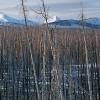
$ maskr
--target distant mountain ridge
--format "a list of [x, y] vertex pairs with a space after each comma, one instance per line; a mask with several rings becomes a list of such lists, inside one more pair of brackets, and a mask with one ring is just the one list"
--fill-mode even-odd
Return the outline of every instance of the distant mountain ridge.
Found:
[[[58, 20], [50, 22], [49, 23], [48, 21], [49, 25], [61, 27], [70, 28], [77, 28], [81, 27], [81, 21], [80, 20], [70, 19], [68, 20]], [[100, 18], [87, 18], [89, 19], [85, 19], [84, 22], [84, 26], [90, 28], [100, 28]]]
[[[0, 25], [7, 25], [5, 24], [14, 25], [25, 25], [25, 23], [24, 19], [17, 19], [9, 16], [2, 13], [0, 13]], [[37, 24], [37, 23], [30, 20], [27, 20], [27, 24], [29, 25], [33, 25], [36, 26]]]
[[[81, 22], [80, 20], [70, 19], [65, 19], [63, 20], [57, 16], [55, 16], [51, 17], [49, 20], [48, 18], [48, 22], [50, 26], [54, 26], [62, 28], [77, 28], [81, 27], [80, 21]], [[11, 25], [25, 25], [25, 23], [24, 19], [17, 19], [9, 16], [2, 13], [0, 13], [0, 25], [4, 25], [8, 24]], [[84, 20], [84, 25], [85, 27], [94, 28], [100, 28], [100, 18], [89, 18]], [[30, 25], [36, 26], [41, 24], [42, 23], [37, 23], [37, 21], [27, 20], [27, 24]]]

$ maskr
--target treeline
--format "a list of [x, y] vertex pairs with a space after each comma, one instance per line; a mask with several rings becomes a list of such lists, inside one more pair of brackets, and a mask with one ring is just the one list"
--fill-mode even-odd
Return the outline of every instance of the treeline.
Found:
[[[23, 27], [19, 27], [3, 26], [5, 27], [0, 27], [0, 100], [90, 100], [92, 97], [92, 100], [99, 100], [100, 98], [100, 44], [100, 30], [98, 29], [85, 29], [84, 31], [84, 35], [82, 29], [67, 29], [49, 28], [48, 31], [43, 27], [28, 27], [28, 29], [22, 26]], [[86, 50], [88, 55], [86, 58]], [[86, 60], [87, 58], [88, 60], [88, 64], [87, 64]], [[84, 43], [84, 36], [86, 41]], [[89, 71], [88, 73], [87, 68], [88, 66]], [[48, 34], [44, 33], [48, 32]], [[28, 35], [28, 40], [27, 38]]]

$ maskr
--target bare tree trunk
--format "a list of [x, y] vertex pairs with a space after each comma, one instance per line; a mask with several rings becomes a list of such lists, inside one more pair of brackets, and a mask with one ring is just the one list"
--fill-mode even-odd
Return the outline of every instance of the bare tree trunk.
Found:
[[[49, 32], [48, 19], [48, 13], [45, 5], [44, 0], [41, 0], [42, 6], [42, 8], [39, 14], [41, 14], [44, 19], [46, 23], [46, 31], [44, 32], [46, 32], [44, 36], [48, 36], [45, 38], [48, 39], [49, 42], [51, 46], [52, 53], [53, 59], [53, 64], [54, 62], [52, 72], [52, 79], [53, 77], [51, 84], [53, 81], [54, 85], [56, 82], [56, 85], [52, 86], [51, 85], [52, 89], [51, 88], [52, 92], [58, 93], [56, 94], [59, 95], [58, 100], [63, 100], [63, 97], [61, 87], [60, 75], [59, 71], [60, 73], [59, 69], [59, 65], [58, 58], [59, 60], [58, 52], [55, 50], [57, 49], [52, 40]], [[45, 61], [44, 61], [44, 65], [45, 65]], [[56, 92], [59, 91], [59, 93]], [[43, 59], [45, 60], [45, 58]], [[45, 66], [44, 67], [45, 70]], [[45, 52], [44, 53], [45, 55]]]
[[[84, 30], [85, 30], [83, 25], [83, 31], [82, 30], [84, 43], [85, 55], [86, 67], [87, 65], [86, 69], [87, 68], [86, 70], [88, 83], [89, 93], [90, 97], [89, 95], [90, 99], [91, 100], [93, 100], [92, 95], [91, 82], [90, 76], [91, 78], [89, 65], [88, 56], [88, 52], [86, 39], [85, 35], [85, 31]], [[83, 21], [84, 21], [84, 20], [83, 19]]]
[[93, 100], [92, 95], [91, 80], [91, 78], [89, 77], [91, 77], [90, 73], [90, 69], [89, 66], [90, 68], [88, 58], [88, 52], [86, 40], [84, 28], [83, 27], [83, 32], [84, 44], [85, 48], [84, 46], [85, 50], [85, 58], [86, 64], [87, 68], [86, 66], [87, 69], [86, 70], [88, 81], [89, 92], [90, 96], [90, 100]]
[[46, 100], [46, 41], [47, 35], [46, 34], [48, 33], [44, 32], [43, 37], [43, 49], [44, 47], [43, 54], [43, 89], [42, 93], [43, 91], [42, 96], [42, 100]]
[[84, 15], [83, 6], [82, 9], [82, 14], [81, 19], [82, 31], [84, 44], [85, 53], [85, 57], [86, 67], [87, 79], [88, 83], [89, 95], [89, 99], [92, 100], [93, 100], [92, 95], [91, 81], [90, 76], [91, 78], [89, 65], [88, 54], [88, 50], [87, 45], [86, 38], [85, 34], [86, 36], [85, 31], [85, 29], [84, 22], [85, 24], [84, 19]]
[[71, 66], [72, 68], [71, 64], [69, 67], [69, 96], [70, 100], [74, 100], [71, 98], [73, 97], [72, 94], [72, 70]]
[[33, 67], [34, 74], [36, 87], [37, 92], [38, 100], [41, 100], [40, 95], [39, 86], [38, 85], [38, 81], [36, 73], [35, 64], [33, 58], [32, 52], [31, 45], [29, 38], [28, 31], [27, 21], [26, 12], [24, 4], [24, 0], [21, 0], [23, 13], [25, 21], [26, 29], [25, 33], [26, 31], [26, 37], [28, 44], [28, 48], [30, 52], [31, 63]]
[[97, 99], [99, 100], [100, 98], [100, 79], [99, 81], [100, 75], [100, 70], [99, 63], [100, 65], [99, 60], [99, 54], [100, 56], [99, 51], [99, 46], [98, 39], [98, 35], [99, 34], [95, 33], [96, 37], [96, 59], [97, 71], [97, 75], [98, 79], [97, 77], [98, 84], [98, 88]]

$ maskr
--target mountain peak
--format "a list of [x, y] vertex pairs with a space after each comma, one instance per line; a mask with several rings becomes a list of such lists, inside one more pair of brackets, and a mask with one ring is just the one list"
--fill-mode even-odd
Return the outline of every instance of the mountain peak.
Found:
[[[49, 18], [48, 18], [47, 22], [50, 23], [56, 22], [57, 21], [61, 19], [57, 16], [53, 16]], [[45, 21], [44, 23], [46, 23]]]
[[2, 13], [0, 13], [0, 21], [4, 22], [8, 22], [6, 18], [6, 15]]
[[61, 19], [57, 16], [55, 16], [51, 17], [49, 20], [48, 18], [48, 23], [56, 22], [57, 21]]
[[0, 13], [0, 19], [3, 19], [4, 17], [4, 15]]

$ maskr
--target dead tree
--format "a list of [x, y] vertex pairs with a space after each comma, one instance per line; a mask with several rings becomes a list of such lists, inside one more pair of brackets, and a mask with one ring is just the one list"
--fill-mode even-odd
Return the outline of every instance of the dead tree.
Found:
[[98, 79], [97, 77], [98, 85], [98, 94], [97, 92], [98, 98], [97, 96], [98, 100], [100, 99], [100, 79], [99, 81], [100, 75], [100, 67], [99, 66], [100, 62], [98, 61], [100, 61], [99, 54], [100, 56], [99, 49], [99, 44], [98, 37], [99, 37], [97, 32], [95, 32], [96, 37], [95, 35], [96, 39], [96, 61], [97, 69], [97, 73], [98, 77], [97, 75]]
[[86, 67], [87, 79], [88, 83], [89, 95], [89, 99], [92, 100], [93, 100], [92, 94], [91, 81], [90, 76], [91, 78], [89, 65], [88, 55], [88, 51], [86, 38], [85, 34], [86, 36], [85, 32], [85, 28], [84, 23], [85, 25], [84, 18], [84, 13], [83, 8], [82, 6], [82, 10], [81, 21], [82, 31], [84, 44], [85, 56]]
[[[57, 50], [57, 47], [55, 46], [53, 40], [52, 42], [51, 34], [49, 32], [48, 18], [49, 16], [48, 17], [48, 12], [46, 6], [44, 2], [44, 0], [41, 0], [42, 6], [39, 11], [34, 11], [33, 9], [34, 12], [42, 16], [45, 22], [45, 26], [44, 24], [45, 28], [45, 31], [43, 36], [44, 38], [43, 37], [44, 41], [43, 39], [44, 43], [44, 47], [43, 62], [43, 71], [44, 75], [43, 73], [44, 81], [44, 83], [46, 82], [45, 77], [46, 77], [45, 72], [45, 68], [46, 70], [45, 66], [46, 62], [45, 61], [45, 54], [46, 56], [45, 52], [46, 48], [45, 46], [47, 42], [51, 45], [50, 46], [53, 58], [53, 63], [52, 74], [51, 72], [52, 75], [51, 84], [53, 84], [51, 87], [52, 92], [53, 96], [54, 94], [58, 94], [55, 96], [59, 97], [55, 99], [61, 100], [65, 99], [63, 97], [61, 86], [60, 74], [59, 65], [59, 55], [58, 57], [59, 54]], [[42, 91], [44, 92], [42, 98], [43, 96], [44, 99], [42, 100], [45, 100], [46, 96], [44, 94], [46, 94], [45, 91], [45, 89]], [[45, 83], [44, 85], [43, 83], [44, 89], [45, 87]]]
[[33, 68], [34, 74], [33, 72], [34, 75], [36, 87], [37, 92], [38, 100], [41, 100], [40, 95], [39, 86], [38, 85], [38, 81], [36, 73], [35, 65], [32, 53], [31, 45], [28, 33], [28, 29], [27, 20], [26, 11], [24, 3], [24, 0], [21, 0], [22, 9], [24, 17], [26, 29], [25, 34], [26, 32], [26, 37], [28, 44], [28, 48], [30, 53], [31, 63]]
[[[42, 16], [44, 19], [46, 23], [45, 22], [46, 28], [46, 29], [45, 33], [46, 31], [45, 35], [46, 39], [48, 39], [51, 46], [52, 53], [53, 59], [53, 65], [52, 72], [52, 76], [51, 85], [53, 82], [53, 86], [51, 86], [52, 90], [51, 88], [53, 94], [55, 95], [53, 96], [56, 96], [56, 99], [61, 100], [65, 99], [63, 97], [63, 96], [61, 88], [60, 72], [59, 65], [59, 54], [57, 50], [56, 37], [55, 38], [55, 43], [53, 42], [51, 36], [49, 32], [48, 19], [48, 13], [46, 9], [46, 7], [44, 1], [45, 0], [41, 0], [42, 5], [42, 9], [41, 12]], [[56, 93], [57, 95], [54, 94]]]

